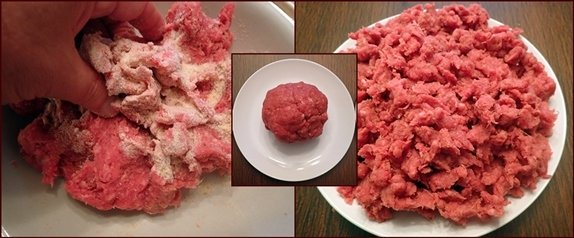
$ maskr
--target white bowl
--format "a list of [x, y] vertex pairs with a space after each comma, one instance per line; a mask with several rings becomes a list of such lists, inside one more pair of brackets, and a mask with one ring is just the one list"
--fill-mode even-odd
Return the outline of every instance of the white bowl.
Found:
[[[515, 218], [528, 208], [544, 190], [551, 179], [541, 179], [534, 191], [526, 190], [523, 198], [509, 198], [511, 203], [504, 207], [504, 216], [482, 223], [471, 220], [465, 227], [457, 225], [439, 216], [430, 221], [417, 214], [404, 212], [397, 212], [392, 219], [381, 223], [370, 220], [363, 208], [354, 201], [352, 205], [346, 204], [336, 191], [336, 187], [318, 187], [321, 194], [336, 211], [352, 223], [364, 230], [378, 236], [441, 236], [445, 237], [462, 236], [482, 236], [503, 226]], [[567, 121], [565, 103], [559, 82], [549, 64], [539, 51], [524, 37], [520, 36], [530, 52], [543, 64], [547, 73], [556, 82], [556, 91], [549, 101], [549, 106], [559, 113], [553, 129], [553, 135], [548, 139], [552, 150], [552, 156], [548, 165], [548, 175], [552, 176], [556, 170], [562, 156], [566, 135]], [[354, 48], [356, 41], [348, 39], [334, 52], [339, 52], [345, 49]], [[490, 18], [488, 22], [490, 28], [504, 24]], [[385, 24], [397, 15], [380, 21], [381, 24]]]
[[[22, 119], [3, 107], [2, 150], [2, 236], [180, 236], [294, 236], [294, 193], [292, 187], [270, 187], [266, 188], [250, 187], [231, 187], [230, 177], [208, 176], [197, 189], [187, 192], [179, 208], [167, 210], [164, 214], [152, 216], [136, 212], [108, 211], [99, 211], [73, 199], [68, 196], [61, 180], [52, 188], [41, 183], [41, 174], [27, 165], [21, 157], [16, 139], [18, 131], [25, 125]], [[242, 2], [236, 4], [232, 28], [235, 37], [232, 52], [293, 52], [294, 44], [294, 25], [292, 20], [276, 6], [271, 3], [261, 2]], [[216, 16], [223, 3], [203, 3], [205, 12], [212, 17]], [[165, 15], [171, 3], [162, 2], [156, 4]]]

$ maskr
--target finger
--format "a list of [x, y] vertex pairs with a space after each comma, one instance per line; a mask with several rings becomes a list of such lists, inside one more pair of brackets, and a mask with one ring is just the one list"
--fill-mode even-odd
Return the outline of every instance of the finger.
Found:
[[107, 94], [107, 90], [104, 84], [104, 81], [98, 73], [96, 72], [84, 61], [80, 57], [76, 52], [70, 54], [69, 60], [70, 64], [69, 71], [62, 75], [60, 79], [63, 83], [50, 88], [49, 96], [66, 100], [79, 105], [103, 117], [111, 117], [117, 114], [117, 110], [112, 107], [111, 104], [115, 99]]
[[160, 40], [162, 37], [165, 23], [163, 18], [157, 9], [152, 3], [148, 3], [142, 12], [140, 16], [129, 22], [141, 32], [143, 37], [152, 40]]
[[128, 22], [123, 21], [119, 22], [109, 20], [105, 22], [107, 26], [111, 31], [113, 36], [116, 37], [122, 38], [129, 39], [133, 41], [141, 43], [145, 43], [149, 41], [145, 39], [139, 34], [137, 34], [137, 30]]
[[106, 16], [110, 19], [116, 21], [129, 21], [134, 27], [138, 29], [144, 38], [155, 41], [161, 39], [165, 23], [162, 16], [154, 5], [148, 2], [97, 2], [91, 17], [96, 18]]

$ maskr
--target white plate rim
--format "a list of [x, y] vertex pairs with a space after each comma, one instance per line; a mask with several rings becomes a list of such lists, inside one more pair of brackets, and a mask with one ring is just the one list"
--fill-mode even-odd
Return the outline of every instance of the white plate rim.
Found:
[[[266, 162], [250, 156], [260, 155], [253, 152], [252, 147], [249, 142], [244, 142], [242, 137], [246, 137], [238, 129], [236, 116], [240, 113], [236, 107], [245, 96], [247, 89], [252, 84], [254, 76], [262, 71], [279, 64], [290, 62], [298, 62], [312, 65], [324, 71], [330, 75], [335, 79], [333, 83], [339, 88], [345, 92], [345, 101], [351, 105], [345, 105], [346, 109], [352, 108], [351, 111], [353, 116], [349, 118], [349, 123], [355, 124], [356, 118], [356, 113], [354, 103], [350, 94], [340, 78], [329, 69], [322, 65], [312, 60], [297, 58], [286, 58], [269, 63], [255, 71], [245, 82], [241, 87], [233, 102], [232, 120], [233, 120], [232, 126], [233, 136], [237, 145], [243, 156], [249, 163], [259, 171], [268, 176], [279, 180], [291, 182], [297, 182], [309, 180], [320, 176], [326, 173], [335, 167], [343, 159], [353, 140], [355, 129], [341, 130], [340, 135], [342, 135], [342, 143], [338, 143], [339, 146], [329, 152], [335, 156], [333, 159], [322, 160], [319, 164], [312, 167], [311, 169], [301, 170], [300, 171], [282, 168], [277, 166], [271, 166]], [[332, 102], [329, 102], [329, 107], [333, 107]]]
[[[521, 35], [519, 37], [533, 55], [543, 64], [548, 76], [552, 78], [556, 84], [556, 90], [553, 96], [549, 100], [551, 106], [558, 114], [553, 130], [553, 135], [549, 138], [549, 142], [552, 149], [552, 155], [548, 165], [548, 171], [549, 179], [542, 179], [538, 181], [537, 188], [530, 193], [527, 190], [522, 198], [527, 204], [519, 208], [509, 215], [507, 209], [517, 203], [512, 202], [505, 207], [505, 213], [501, 218], [490, 220], [488, 228], [479, 230], [472, 233], [463, 233], [464, 231], [458, 230], [449, 233], [431, 234], [425, 234], [425, 236], [481, 236], [493, 231], [505, 225], [523, 213], [540, 195], [545, 189], [552, 179], [555, 172], [560, 162], [566, 140], [567, 120], [565, 102], [561, 86], [552, 68], [545, 58], [533, 44]], [[384, 223], [393, 223], [392, 219], [388, 221], [381, 223], [370, 221], [360, 206], [353, 199], [353, 204], [349, 205], [345, 203], [336, 190], [337, 187], [317, 187], [324, 199], [340, 214], [347, 220], [362, 229], [372, 234], [379, 236], [414, 236], [414, 234], [397, 234], [380, 229]], [[348, 39], [334, 51], [338, 53], [346, 49], [353, 48], [355, 40]], [[373, 23], [366, 28], [372, 28], [378, 23], [385, 25], [391, 20], [401, 15], [398, 14]], [[504, 24], [494, 19], [488, 18], [488, 27], [500, 26]], [[439, 216], [435, 220], [447, 221]], [[510, 202], [518, 199], [509, 198]], [[360, 216], [356, 215], [359, 208]]]

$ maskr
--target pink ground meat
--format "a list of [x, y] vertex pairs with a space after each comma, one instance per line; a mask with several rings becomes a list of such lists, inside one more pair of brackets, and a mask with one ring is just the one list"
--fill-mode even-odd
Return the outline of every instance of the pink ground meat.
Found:
[[265, 127], [273, 133], [280, 140], [290, 143], [297, 141], [301, 141], [317, 137], [322, 134], [323, 127], [328, 118], [327, 112], [328, 102], [327, 97], [313, 85], [300, 82], [298, 83], [292, 83], [282, 84], [268, 91], [264, 100], [262, 110], [262, 117]]
[[521, 197], [525, 189], [534, 189], [539, 178], [547, 178], [547, 165], [552, 153], [548, 142], [557, 114], [548, 106], [548, 99], [555, 92], [556, 84], [544, 71], [544, 66], [535, 59], [518, 37], [521, 31], [507, 26], [487, 28], [488, 13], [477, 4], [468, 6], [452, 5], [436, 10], [433, 5], [418, 6], [408, 9], [385, 25], [378, 24], [371, 28], [363, 28], [348, 35], [357, 42], [355, 48], [348, 51], [358, 53], [358, 170], [359, 184], [354, 187], [340, 187], [339, 192], [349, 204], [354, 198], [364, 208], [371, 220], [382, 221], [390, 219], [394, 211], [414, 211], [430, 219], [438, 214], [458, 224], [465, 224], [471, 218], [487, 219], [502, 216], [508, 203], [507, 196]]
[[99, 33], [84, 35], [80, 51], [85, 60], [92, 64], [96, 70], [104, 76], [109, 94], [117, 96], [118, 100], [112, 104], [121, 112], [113, 118], [101, 118], [70, 103], [52, 99], [46, 104], [43, 113], [19, 133], [18, 139], [25, 160], [43, 173], [43, 183], [52, 185], [57, 177], [63, 177], [68, 194], [77, 200], [101, 210], [119, 209], [124, 210], [137, 210], [152, 214], [163, 212], [166, 208], [179, 206], [184, 189], [198, 186], [204, 174], [214, 172], [225, 174], [230, 172], [231, 156], [230, 136], [231, 104], [230, 50], [232, 38], [230, 28], [234, 5], [228, 4], [224, 6], [217, 19], [211, 19], [204, 14], [199, 3], [175, 3], [168, 13], [166, 30], [162, 42], [157, 44], [141, 42], [133, 29], [126, 24], [118, 24], [113, 39], [105, 38]]

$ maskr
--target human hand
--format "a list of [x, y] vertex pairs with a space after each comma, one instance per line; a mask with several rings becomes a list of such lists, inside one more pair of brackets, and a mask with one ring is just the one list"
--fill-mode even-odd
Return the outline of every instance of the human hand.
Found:
[[112, 21], [129, 21], [148, 40], [157, 40], [161, 38], [164, 25], [163, 18], [152, 3], [130, 2], [43, 2], [39, 3], [27, 2], [22, 3], [16, 2], [7, 3], [2, 1], [2, 104], [15, 103], [40, 97], [51, 97], [70, 101], [102, 116], [110, 117], [115, 115], [118, 111], [111, 107], [112, 97], [108, 96], [102, 77], [87, 63], [83, 61], [75, 47], [74, 38], [89, 20], [104, 17]]

